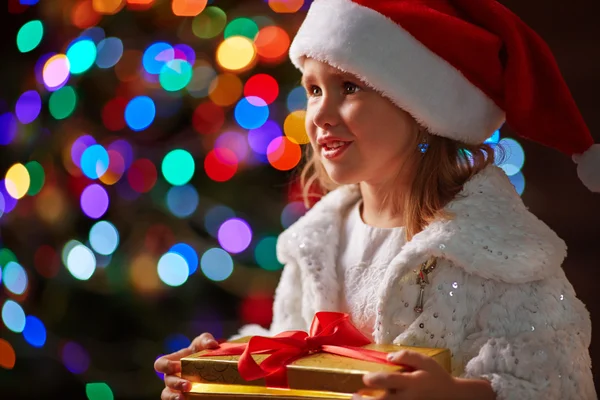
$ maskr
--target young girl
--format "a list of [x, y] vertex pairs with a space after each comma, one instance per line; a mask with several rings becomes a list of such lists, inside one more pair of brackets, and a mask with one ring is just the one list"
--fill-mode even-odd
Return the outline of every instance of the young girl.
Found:
[[[589, 314], [561, 269], [567, 246], [549, 227], [529, 212], [502, 169], [494, 166], [494, 149], [483, 142], [506, 121], [519, 135], [574, 155], [580, 178], [592, 191], [600, 192], [600, 146], [594, 143], [544, 42], [513, 14], [494, 0], [315, 0], [291, 47], [290, 58], [301, 71], [308, 98], [306, 125], [312, 151], [302, 175], [306, 195], [316, 186], [329, 193], [278, 239], [278, 257], [285, 265], [275, 297], [273, 321], [269, 331], [253, 325], [242, 328], [240, 335], [273, 335], [286, 330], [307, 330], [317, 311], [347, 311], [355, 326], [378, 343], [448, 348], [452, 351], [452, 374], [446, 372], [434, 362], [413, 352], [397, 352], [391, 361], [414, 367], [411, 373], [378, 373], [365, 376], [366, 385], [387, 389], [385, 399], [596, 399], [589, 353], [591, 326]], [[155, 368], [166, 375], [162, 399], [176, 399], [191, 386], [177, 376], [181, 356], [218, 345], [209, 333], [195, 339], [191, 347], [157, 360]]]

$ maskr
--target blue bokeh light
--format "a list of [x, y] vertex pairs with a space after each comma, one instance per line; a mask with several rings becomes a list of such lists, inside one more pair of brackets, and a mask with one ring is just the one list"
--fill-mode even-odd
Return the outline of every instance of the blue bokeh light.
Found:
[[26, 317], [25, 328], [24, 326], [23, 335], [27, 342], [34, 347], [41, 347], [45, 344], [47, 336], [46, 329], [42, 321], [36, 317], [31, 315]]
[[193, 274], [197, 270], [199, 262], [198, 256], [195, 250], [190, 245], [183, 243], [180, 243], [173, 245], [169, 251], [171, 253], [176, 253], [182, 256], [186, 260], [189, 270], [189, 275]]
[[234, 115], [237, 122], [243, 129], [256, 129], [262, 126], [269, 119], [269, 107], [263, 99], [253, 96], [242, 98], [235, 107]]
[[203, 255], [200, 262], [201, 268], [202, 271], [207, 278], [213, 281], [222, 281], [228, 278], [232, 274], [234, 265], [231, 256], [225, 250], [218, 248], [213, 248], [206, 251]]
[[153, 100], [147, 96], [138, 96], [131, 100], [126, 107], [125, 112], [125, 120], [130, 129], [137, 131], [143, 130], [150, 126], [154, 120], [156, 115], [156, 108]]

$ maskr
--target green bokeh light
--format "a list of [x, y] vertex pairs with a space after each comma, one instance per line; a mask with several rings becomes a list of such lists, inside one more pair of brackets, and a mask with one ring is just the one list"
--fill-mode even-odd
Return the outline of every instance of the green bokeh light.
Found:
[[187, 61], [179, 59], [175, 59], [166, 63], [162, 68], [159, 77], [159, 81], [164, 90], [173, 92], [185, 88], [192, 79], [192, 66]]
[[254, 253], [255, 259], [258, 265], [265, 270], [274, 271], [281, 269], [284, 266], [277, 260], [276, 253], [276, 248], [277, 238], [273, 237], [265, 237], [258, 243], [255, 249]]
[[86, 386], [86, 394], [89, 400], [114, 400], [114, 395], [112, 391], [109, 386], [105, 383], [87, 383]]
[[229, 23], [225, 29], [224, 34], [224, 38], [228, 38], [232, 36], [243, 36], [248, 38], [253, 41], [259, 30], [258, 26], [253, 20], [246, 18], [237, 18]]
[[55, 119], [59, 120], [64, 119], [70, 116], [74, 111], [76, 106], [77, 100], [77, 96], [75, 90], [70, 86], [64, 86], [64, 87], [52, 93], [49, 99], [49, 109], [50, 113]]
[[214, 38], [222, 32], [227, 23], [227, 14], [221, 9], [214, 6], [209, 6], [202, 13], [195, 17], [192, 23], [192, 31], [198, 38], [207, 39]]
[[195, 163], [193, 158], [190, 153], [182, 149], [177, 149], [168, 153], [163, 160], [162, 165], [162, 173], [166, 180], [171, 184], [176, 186], [180, 186], [188, 183], [194, 175], [195, 169]]
[[17, 35], [16, 41], [18, 50], [23, 53], [31, 51], [37, 47], [40, 43], [43, 37], [44, 32], [44, 28], [42, 22], [38, 20], [34, 20], [28, 22], [21, 27]]
[[94, 41], [83, 39], [76, 42], [67, 50], [66, 55], [70, 64], [70, 72], [73, 74], [80, 74], [88, 70], [95, 62], [97, 54], [97, 49]]
[[2, 267], [6, 266], [9, 262], [18, 262], [16, 257], [14, 253], [10, 250], [7, 248], [3, 248], [1, 249], [0, 250], [0, 266]]
[[43, 187], [45, 180], [45, 174], [44, 170], [42, 166], [39, 162], [35, 161], [31, 161], [24, 165], [30, 176], [30, 185], [27, 194], [31, 196], [35, 196], [40, 192]]

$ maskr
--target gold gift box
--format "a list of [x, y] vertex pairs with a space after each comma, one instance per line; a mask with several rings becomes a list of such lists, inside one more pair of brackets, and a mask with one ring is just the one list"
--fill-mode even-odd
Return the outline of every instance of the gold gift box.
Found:
[[[360, 360], [326, 353], [313, 353], [295, 361], [287, 366], [287, 374], [289, 389], [267, 388], [264, 379], [246, 381], [240, 376], [237, 366], [239, 356], [200, 356], [208, 351], [203, 351], [181, 359], [181, 377], [194, 383], [188, 398], [217, 399], [232, 399], [236, 398], [251, 399], [259, 398], [280, 399], [351, 399], [351, 394], [358, 392], [367, 396], [374, 390], [365, 387], [362, 379], [365, 374], [371, 372], [393, 372], [402, 371], [404, 367]], [[432, 358], [449, 372], [451, 371], [451, 355], [449, 349], [370, 344], [363, 348], [390, 353], [404, 349], [416, 351]], [[270, 354], [251, 355], [258, 364]], [[251, 337], [245, 337], [232, 342], [245, 344]]]

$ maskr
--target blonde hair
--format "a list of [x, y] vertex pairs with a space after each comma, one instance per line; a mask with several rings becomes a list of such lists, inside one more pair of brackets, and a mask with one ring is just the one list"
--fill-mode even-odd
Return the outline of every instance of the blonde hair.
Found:
[[[419, 153], [418, 144], [426, 140], [428, 147], [425, 153], [415, 155], [419, 158], [410, 191], [404, 197], [404, 204], [400, 204], [398, 197], [392, 194], [385, 199], [390, 202], [394, 213], [404, 210], [404, 223], [407, 241], [423, 230], [430, 223], [439, 218], [453, 218], [450, 214], [444, 211], [444, 207], [459, 194], [464, 184], [474, 175], [489, 165], [495, 163], [495, 149], [487, 144], [470, 145], [447, 138], [428, 134], [425, 129], [421, 129], [415, 137], [414, 150]], [[300, 183], [302, 190], [302, 196], [306, 207], [310, 207], [321, 197], [339, 186], [331, 180], [318, 157], [314, 154], [312, 147], [308, 144], [305, 155], [305, 162], [300, 175]]]

